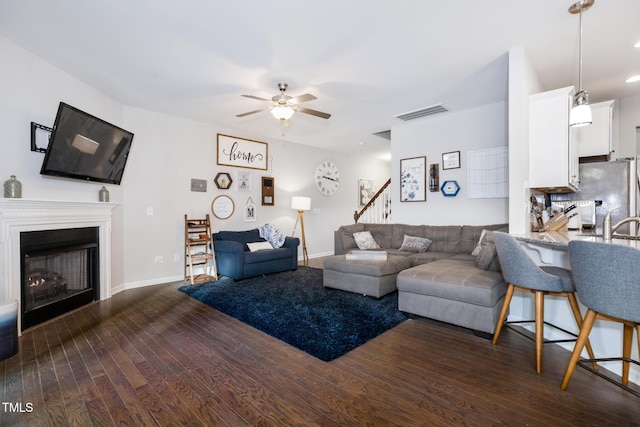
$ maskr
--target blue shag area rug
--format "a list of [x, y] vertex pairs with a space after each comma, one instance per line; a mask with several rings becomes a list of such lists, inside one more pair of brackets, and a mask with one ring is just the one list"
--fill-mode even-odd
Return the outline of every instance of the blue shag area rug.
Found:
[[315, 268], [300, 267], [296, 270], [257, 277], [235, 282], [228, 278], [199, 285], [181, 286], [179, 290], [196, 299], [253, 327], [302, 350], [323, 361], [332, 361], [407, 319], [406, 315], [398, 310], [396, 291], [379, 299], [349, 292], [323, 287], [323, 270]]

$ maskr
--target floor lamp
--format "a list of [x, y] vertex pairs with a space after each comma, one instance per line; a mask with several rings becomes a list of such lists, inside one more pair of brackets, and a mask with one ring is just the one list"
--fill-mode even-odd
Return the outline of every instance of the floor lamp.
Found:
[[[292, 197], [291, 208], [298, 211], [299, 216], [299, 220], [301, 227], [301, 233], [302, 243], [303, 257], [304, 265], [307, 266], [308, 264], [308, 254], [307, 252], [305, 235], [303, 214], [305, 210], [306, 211], [310, 210], [311, 198], [307, 197]], [[294, 229], [292, 235], [295, 233], [295, 224]]]

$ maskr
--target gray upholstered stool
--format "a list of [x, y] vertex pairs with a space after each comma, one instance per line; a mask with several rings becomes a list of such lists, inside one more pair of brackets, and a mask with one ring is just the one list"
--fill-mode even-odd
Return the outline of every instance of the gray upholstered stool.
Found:
[[18, 337], [17, 328], [18, 302], [14, 300], [0, 300], [0, 360], [4, 360], [14, 355], [18, 352]]
[[328, 258], [324, 261], [323, 282], [324, 287], [328, 287], [372, 296], [378, 298], [396, 290], [396, 277], [399, 272], [410, 267], [409, 257], [388, 255], [387, 260], [346, 260], [345, 255], [337, 255]]
[[[526, 252], [514, 238], [508, 234], [495, 231], [494, 239], [503, 275], [508, 284], [501, 314], [493, 339], [493, 344], [496, 344], [504, 323], [528, 323], [535, 322], [536, 372], [541, 374], [542, 354], [542, 347], [544, 343], [551, 343], [575, 341], [577, 335], [544, 321], [544, 296], [548, 294], [567, 297], [578, 328], [582, 328], [582, 317], [575, 294], [575, 288], [572, 277], [571, 271], [560, 267], [536, 265]], [[505, 322], [511, 300], [516, 289], [523, 291], [535, 293], [535, 320]], [[550, 326], [572, 336], [570, 339], [558, 340], [544, 340], [544, 325]], [[588, 339], [586, 345], [589, 355], [593, 359], [593, 352]]]
[[[631, 358], [632, 342], [634, 327], [638, 333], [638, 344], [640, 349], [640, 251], [634, 248], [613, 244], [579, 241], [572, 241], [568, 244], [570, 261], [578, 298], [587, 308], [587, 312], [561, 385], [562, 390], [566, 389], [575, 369], [578, 364], [596, 374], [640, 397], [640, 392], [628, 387], [630, 362], [640, 367], [640, 362]], [[622, 357], [604, 358], [595, 358], [590, 354], [591, 359], [580, 361], [580, 355], [585, 345], [589, 343], [588, 338], [596, 319], [601, 319], [623, 323], [623, 340]], [[621, 382], [591, 368], [587, 363], [599, 361], [622, 361]]]

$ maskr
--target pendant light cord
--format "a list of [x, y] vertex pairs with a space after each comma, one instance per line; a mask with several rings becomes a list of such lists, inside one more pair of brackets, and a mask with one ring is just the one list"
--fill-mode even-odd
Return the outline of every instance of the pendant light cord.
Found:
[[583, 8], [584, 0], [581, 1], [581, 2], [579, 14], [579, 92], [582, 92], [582, 62], [583, 64], [582, 56], [583, 58], [582, 51], [582, 12]]

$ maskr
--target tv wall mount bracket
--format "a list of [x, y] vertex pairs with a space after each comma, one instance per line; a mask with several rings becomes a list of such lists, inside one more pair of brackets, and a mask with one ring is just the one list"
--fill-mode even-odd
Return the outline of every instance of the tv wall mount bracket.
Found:
[[51, 135], [52, 129], [51, 127], [47, 127], [31, 121], [31, 151], [43, 153], [46, 153], [49, 143]]

